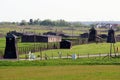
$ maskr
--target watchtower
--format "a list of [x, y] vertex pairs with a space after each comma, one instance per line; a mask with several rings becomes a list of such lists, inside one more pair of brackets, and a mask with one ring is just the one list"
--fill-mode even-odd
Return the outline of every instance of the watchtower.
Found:
[[110, 52], [109, 56], [112, 56], [112, 49], [114, 49], [115, 56], [116, 56], [115, 49], [115, 45], [114, 44], [116, 43], [115, 36], [115, 32], [112, 28], [112, 26], [108, 31], [107, 43], [110, 43]]
[[107, 43], [115, 43], [116, 42], [115, 37], [115, 33], [113, 29], [111, 27], [108, 31]]
[[18, 53], [16, 43], [17, 45], [17, 37], [14, 35], [10, 33], [8, 35], [7, 33], [6, 40], [6, 44], [4, 56], [4, 59], [17, 59], [18, 57]]
[[97, 31], [96, 31], [94, 27], [92, 27], [89, 31], [88, 43], [89, 42], [96, 42]]

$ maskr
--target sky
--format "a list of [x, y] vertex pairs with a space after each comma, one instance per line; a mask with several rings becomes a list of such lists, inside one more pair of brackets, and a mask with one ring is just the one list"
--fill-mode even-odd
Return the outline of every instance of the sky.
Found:
[[47, 19], [56, 20], [63, 19], [67, 21], [120, 21], [120, 9], [119, 11], [120, 5], [120, 0], [0, 0], [0, 22], [3, 21], [8, 21], [13, 22], [11, 21], [18, 22], [22, 20], [36, 19], [39, 18], [41, 20]]

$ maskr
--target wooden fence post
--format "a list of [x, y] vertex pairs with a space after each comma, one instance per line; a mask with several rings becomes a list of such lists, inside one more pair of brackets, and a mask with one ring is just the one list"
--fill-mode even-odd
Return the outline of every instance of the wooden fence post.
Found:
[[111, 56], [109, 52], [108, 55], [109, 60]]
[[99, 58], [101, 58], [101, 53], [99, 53]]
[[78, 59], [79, 57], [79, 52], [78, 54]]
[[52, 60], [53, 58], [53, 52], [52, 54]]
[[88, 54], [88, 59], [89, 57], [89, 52]]
[[67, 60], [68, 58], [68, 52], [67, 54]]
[[42, 49], [40, 47], [40, 55], [42, 61]]

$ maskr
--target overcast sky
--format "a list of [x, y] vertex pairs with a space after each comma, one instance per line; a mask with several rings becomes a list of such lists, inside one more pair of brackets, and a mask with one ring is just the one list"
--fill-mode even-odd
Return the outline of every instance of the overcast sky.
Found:
[[20, 21], [24, 19], [27, 20], [32, 19], [30, 18], [36, 19], [38, 18], [42, 20], [47, 19], [55, 20], [62, 19], [63, 19], [67, 21], [120, 21], [120, 0], [0, 0], [0, 22], [3, 21]]

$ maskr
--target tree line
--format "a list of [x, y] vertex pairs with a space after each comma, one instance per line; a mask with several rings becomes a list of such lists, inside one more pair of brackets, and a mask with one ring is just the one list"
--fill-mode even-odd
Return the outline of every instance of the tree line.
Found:
[[24, 20], [22, 20], [19, 22], [0, 22], [0, 25], [12, 25], [10, 24], [14, 25], [18, 25], [23, 26], [29, 25], [34, 26], [34, 25], [45, 26], [52, 26], [50, 27], [54, 26], [65, 27], [69, 26], [67, 27], [89, 27], [79, 22], [69, 22], [62, 19], [58, 20], [53, 20], [55, 21], [48, 19], [43, 20], [37, 19], [29, 19], [28, 21]]
[[22, 20], [20, 23], [21, 26], [26, 25], [36, 25], [49, 26], [60, 26], [61, 27], [63, 26], [67, 26], [71, 27], [69, 26], [80, 27], [85, 27], [85, 25], [84, 25], [79, 22], [68, 22], [64, 20], [61, 20], [63, 19], [53, 21], [49, 19], [42, 20], [42, 21], [38, 19], [32, 20], [34, 19], [30, 19], [27, 23], [25, 20]]

